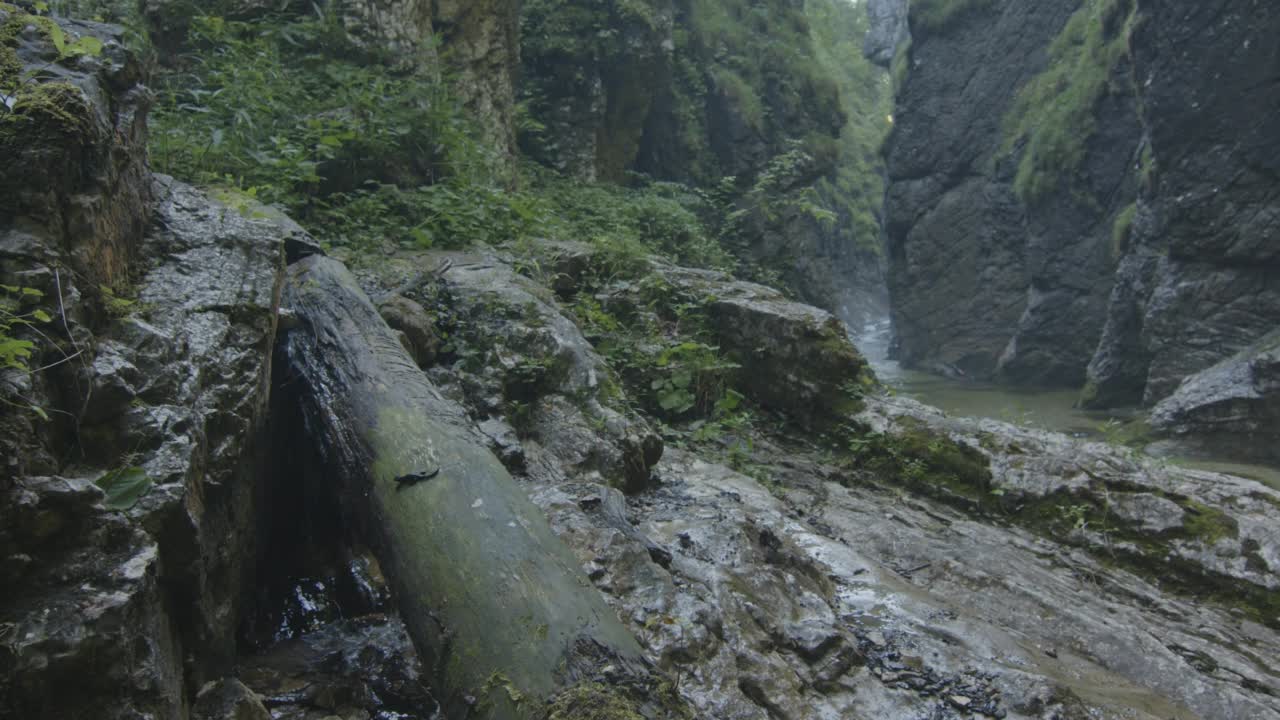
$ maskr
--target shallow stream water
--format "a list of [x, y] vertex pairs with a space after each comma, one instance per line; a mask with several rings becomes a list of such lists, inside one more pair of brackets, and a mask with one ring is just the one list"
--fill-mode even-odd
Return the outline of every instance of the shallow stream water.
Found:
[[[904, 368], [889, 357], [891, 330], [889, 320], [883, 319], [869, 323], [853, 336], [853, 340], [871, 364], [881, 382], [895, 392], [938, 408], [953, 416], [987, 417], [1020, 425], [1061, 432], [1076, 437], [1102, 440], [1121, 434], [1121, 423], [1142, 419], [1144, 413], [1137, 409], [1114, 411], [1087, 411], [1075, 407], [1078, 392], [1070, 389], [1009, 387], [948, 377]], [[1280, 469], [1235, 461], [1229, 458], [1209, 456], [1196, 452], [1173, 441], [1163, 441], [1149, 446], [1147, 451], [1185, 467], [1226, 473], [1257, 480], [1280, 489]]]

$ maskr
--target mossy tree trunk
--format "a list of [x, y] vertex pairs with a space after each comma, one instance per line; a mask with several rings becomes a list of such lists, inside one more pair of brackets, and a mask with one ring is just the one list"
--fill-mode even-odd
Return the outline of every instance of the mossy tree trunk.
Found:
[[[440, 395], [413, 362], [342, 264], [314, 255], [291, 265], [283, 304], [298, 320], [280, 341], [290, 389], [299, 399], [303, 420], [352, 527], [375, 550], [392, 585], [411, 636], [427, 664], [447, 717], [520, 719], [562, 716], [558, 709], [582, 693], [604, 687], [635, 714], [622, 717], [665, 717], [684, 714], [666, 702], [633, 637], [625, 630], [540, 513], [474, 433], [463, 410]], [[424, 478], [411, 484], [397, 480], [415, 473]]]

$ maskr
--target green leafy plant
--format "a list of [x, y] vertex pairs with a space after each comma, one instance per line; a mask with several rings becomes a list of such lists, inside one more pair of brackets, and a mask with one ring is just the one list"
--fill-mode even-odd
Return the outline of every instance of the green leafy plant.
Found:
[[380, 57], [352, 43], [335, 14], [321, 9], [301, 16], [265, 16], [251, 20], [231, 20], [212, 14], [193, 18], [183, 63], [158, 77], [159, 101], [152, 117], [151, 158], [160, 170], [199, 184], [230, 186], [250, 193], [263, 203], [280, 205], [326, 243], [364, 250], [380, 248], [383, 241], [417, 247], [447, 246], [500, 239], [527, 220], [528, 208], [498, 188], [494, 152], [479, 142], [472, 123], [425, 47], [419, 56]]
[[134, 466], [114, 469], [97, 480], [95, 484], [105, 492], [104, 506], [109, 510], [121, 511], [130, 509], [149, 492], [154, 483], [142, 468]]
[[1083, 160], [1086, 143], [1096, 129], [1095, 108], [1100, 99], [1113, 90], [1112, 71], [1129, 52], [1129, 38], [1139, 18], [1136, 3], [1131, 0], [1085, 0], [1048, 48], [1049, 63], [1047, 68], [1021, 88], [1004, 120], [1006, 150], [1022, 145], [1014, 189], [1025, 202], [1035, 202], [1058, 188], [1060, 180], [1071, 176]]
[[[23, 13], [14, 6], [8, 6], [9, 15], [0, 26], [0, 118], [22, 113], [22, 105], [29, 107], [40, 99], [39, 87], [49, 85], [66, 86], [63, 82], [41, 82], [40, 77], [54, 65], [82, 56], [100, 56], [103, 50], [103, 42], [90, 34], [71, 38], [58, 23], [48, 17]], [[15, 50], [19, 35], [25, 27], [35, 25], [54, 46], [57, 55], [40, 66], [24, 69]], [[38, 2], [37, 12], [47, 12], [48, 7]]]
[[727, 374], [738, 366], [720, 358], [717, 348], [698, 342], [686, 341], [667, 348], [658, 355], [654, 363], [658, 376], [651, 381], [650, 385], [657, 406], [668, 416], [679, 416], [692, 411], [700, 415], [706, 415], [715, 407], [727, 390], [726, 385]]
[[100, 285], [99, 290], [102, 296], [103, 305], [108, 315], [114, 318], [127, 317], [142, 308], [135, 297], [129, 297], [130, 292], [125, 289], [116, 289], [106, 285]]
[[22, 328], [50, 322], [52, 318], [42, 309], [29, 307], [32, 302], [39, 301], [43, 296], [42, 292], [33, 288], [8, 285], [0, 285], [0, 367], [8, 368], [25, 372], [30, 371], [27, 362], [32, 356], [35, 346], [33, 341], [16, 337], [13, 335]]
[[1089, 505], [1083, 504], [1063, 506], [1062, 511], [1062, 518], [1073, 530], [1083, 530], [1087, 528], [1089, 524], [1089, 513], [1091, 509]]

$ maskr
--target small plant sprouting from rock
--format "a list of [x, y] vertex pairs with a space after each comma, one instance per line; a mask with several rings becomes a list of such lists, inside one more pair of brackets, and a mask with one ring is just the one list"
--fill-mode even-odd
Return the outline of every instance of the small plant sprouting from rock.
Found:
[[[39, 2], [35, 4], [36, 14], [25, 14], [13, 5], [0, 6], [0, 10], [9, 11], [9, 16], [0, 26], [0, 112], [9, 113], [14, 112], [22, 94], [28, 91], [28, 86], [39, 84], [38, 77], [52, 65], [82, 56], [100, 56], [104, 48], [102, 41], [90, 35], [70, 38], [62, 27], [49, 18], [41, 14], [49, 12], [47, 3]], [[35, 26], [53, 43], [57, 56], [45, 65], [24, 71], [13, 46], [19, 34], [28, 26]]]
[[107, 473], [95, 483], [106, 493], [104, 504], [108, 510], [124, 511], [131, 508], [150, 491], [153, 482], [143, 468], [134, 466], [118, 468]]
[[14, 333], [24, 328], [50, 322], [52, 318], [42, 309], [29, 307], [29, 303], [40, 300], [43, 296], [42, 292], [33, 288], [8, 285], [0, 285], [0, 367], [13, 369], [24, 372], [29, 371], [27, 362], [32, 356], [36, 344], [31, 340], [14, 337]]

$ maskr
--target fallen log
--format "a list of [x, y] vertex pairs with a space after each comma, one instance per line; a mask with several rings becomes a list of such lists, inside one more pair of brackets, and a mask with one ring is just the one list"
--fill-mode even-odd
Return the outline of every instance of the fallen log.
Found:
[[448, 718], [571, 718], [587, 707], [613, 707], [619, 718], [683, 717], [674, 693], [652, 673], [635, 641], [582, 572], [570, 550], [552, 533], [547, 521], [473, 431], [463, 409], [440, 395], [414, 363], [345, 267], [332, 259], [313, 255], [290, 265], [283, 306], [292, 316], [280, 341], [291, 395], [297, 395], [307, 436], [312, 440], [350, 526], [377, 554]]

